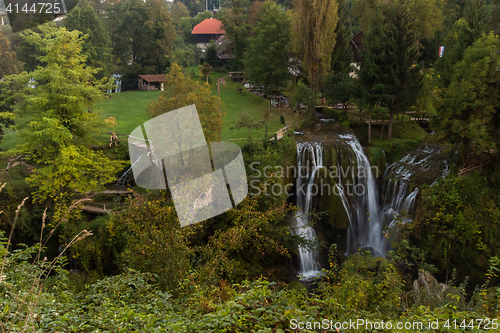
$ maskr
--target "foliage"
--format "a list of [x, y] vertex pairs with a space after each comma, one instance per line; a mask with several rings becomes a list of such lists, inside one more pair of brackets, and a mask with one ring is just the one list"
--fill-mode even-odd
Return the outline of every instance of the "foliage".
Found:
[[218, 53], [216, 45], [214, 43], [210, 43], [207, 47], [205, 51], [206, 57], [206, 61], [212, 68], [216, 68], [219, 64]]
[[40, 202], [48, 200], [55, 203], [55, 210], [59, 213], [67, 207], [76, 192], [85, 192], [98, 189], [115, 178], [115, 172], [122, 162], [109, 160], [101, 152], [90, 150], [87, 145], [95, 141], [92, 132], [105, 129], [107, 124], [97, 113], [92, 111], [93, 103], [104, 98], [104, 91], [109, 85], [106, 79], [96, 80], [94, 76], [98, 70], [86, 67], [84, 62], [86, 57], [81, 54], [83, 39], [78, 31], [69, 32], [64, 28], [57, 28], [52, 25], [39, 26], [41, 34], [29, 30], [23, 35], [26, 41], [44, 53], [37, 59], [45, 65], [33, 71], [5, 77], [4, 84], [12, 101], [16, 102], [12, 112], [16, 118], [16, 125], [22, 133], [25, 141], [15, 151], [29, 154], [32, 161], [41, 166], [29, 178], [30, 184], [35, 187], [34, 198]]
[[147, 273], [155, 274], [157, 282], [163, 287], [174, 293], [179, 283], [188, 272], [191, 267], [193, 248], [188, 246], [190, 235], [198, 229], [195, 225], [189, 228], [182, 228], [176, 216], [172, 201], [165, 200], [163, 195], [156, 199], [144, 200], [144, 198], [137, 200], [126, 210], [111, 219], [106, 228], [106, 233], [112, 244], [119, 245], [117, 261], [120, 266], [131, 268]]
[[454, 23], [444, 42], [445, 50], [443, 57], [437, 60], [435, 66], [437, 73], [439, 74], [438, 87], [443, 88], [448, 87], [450, 84], [452, 79], [456, 64], [462, 60], [467, 48], [473, 45], [473, 44], [480, 36], [481, 30], [476, 29], [463, 18]]
[[170, 68], [170, 70], [166, 77], [166, 81], [164, 90], [157, 101], [150, 104], [148, 110], [148, 114], [153, 118], [163, 113], [190, 105], [195, 104], [197, 109], [207, 142], [213, 142], [218, 141], [222, 128], [222, 120], [223, 114], [219, 114], [219, 110], [222, 106], [220, 99], [216, 96], [212, 96], [208, 84], [203, 84], [186, 77], [181, 67], [174, 63]]
[[309, 101], [311, 96], [311, 92], [308, 86], [300, 79], [297, 83], [290, 81], [287, 88], [287, 96], [289, 99], [291, 104], [297, 111], [300, 110], [300, 104]]
[[251, 130], [252, 128], [256, 129], [260, 127], [264, 124], [264, 120], [257, 120], [253, 119], [249, 114], [243, 113], [241, 115], [241, 119], [237, 122], [232, 125], [234, 126], [231, 126], [231, 129], [236, 129], [246, 127], [244, 128], [248, 128], [249, 133], [248, 134], [249, 142], [251, 138]]
[[168, 66], [167, 56], [171, 55], [173, 43], [175, 39], [175, 30], [167, 8], [167, 4], [160, 0], [150, 0], [146, 1], [134, 0], [128, 0], [124, 2], [116, 2], [109, 5], [108, 12], [109, 10], [108, 26], [111, 32], [111, 36], [113, 47], [113, 56], [115, 57], [117, 64], [126, 65], [130, 60], [143, 68], [144, 74], [157, 73], [163, 73]]
[[104, 26], [104, 24], [99, 16], [87, 0], [83, 0], [78, 3], [78, 5], [71, 10], [64, 21], [64, 25], [69, 31], [76, 30], [80, 31], [84, 35], [88, 35], [85, 40], [82, 46], [82, 54], [86, 56], [86, 66], [103, 69], [99, 76], [109, 76], [109, 67], [111, 52], [111, 43], [109, 35]]
[[172, 63], [176, 63], [184, 67], [192, 66], [197, 64], [200, 53], [200, 49], [196, 45], [186, 44], [182, 38], [182, 36], [178, 35], [174, 43], [174, 48], [172, 56], [170, 59]]
[[500, 64], [500, 58], [499, 54], [500, 46], [497, 35], [491, 33], [481, 37], [469, 48], [465, 52], [462, 60], [455, 65], [450, 85], [444, 90], [438, 108], [438, 115], [440, 127], [444, 135], [448, 136], [451, 141], [462, 143], [464, 155], [472, 150], [468, 146], [472, 143], [478, 146], [480, 151], [493, 148], [495, 144], [500, 147], [494, 119], [498, 118], [496, 109], [499, 101], [499, 91], [495, 84], [500, 83], [500, 76], [497, 69]]
[[326, 81], [324, 89], [325, 97], [335, 104], [340, 103], [343, 105], [345, 119], [348, 119], [347, 112], [347, 106], [356, 94], [357, 86], [355, 81], [351, 76], [352, 69], [351, 64], [354, 61], [353, 56], [351, 40], [351, 28], [348, 21], [348, 5], [344, 0], [340, 5], [338, 11], [339, 20], [336, 27], [337, 39], [332, 55], [332, 70]]
[[338, 2], [327, 0], [295, 0], [293, 7], [293, 19], [292, 38], [295, 49], [300, 55], [303, 64], [303, 68], [307, 74], [308, 79], [312, 93], [311, 101], [309, 108], [312, 118], [315, 118], [315, 104], [316, 92], [320, 91], [325, 77], [331, 66], [331, 57], [336, 41], [336, 35], [335, 28], [339, 19], [338, 14]]
[[[0, 30], [0, 79], [7, 75], [17, 73], [22, 68], [22, 64], [16, 59], [16, 55], [12, 47], [8, 34], [1, 29]], [[12, 113], [12, 104], [6, 101], [2, 93], [2, 88], [0, 85], [0, 143], [3, 136], [3, 130], [2, 126], [9, 126], [14, 122], [6, 115]], [[1, 117], [3, 113], [6, 117]]]
[[460, 279], [469, 276], [474, 285], [481, 284], [488, 265], [488, 257], [498, 256], [499, 241], [500, 237], [497, 226], [499, 216], [497, 197], [485, 178], [478, 176], [450, 177], [431, 187], [424, 189], [422, 193], [422, 205], [417, 212], [415, 224], [411, 226], [410, 245], [415, 245], [430, 256], [426, 262], [435, 264], [440, 271], [450, 272], [455, 268]]
[[200, 73], [201, 73], [206, 77], [206, 81], [208, 84], [209, 79], [208, 79], [211, 72], [212, 72], [212, 67], [207, 63], [209, 62], [205, 62], [200, 68]]
[[226, 36], [229, 40], [231, 49], [235, 57], [233, 61], [233, 65], [234, 69], [239, 69], [243, 68], [243, 60], [246, 50], [247, 40], [249, 33], [249, 28], [247, 23], [248, 17], [246, 8], [250, 2], [247, 0], [228, 0], [229, 4], [228, 8], [225, 9], [221, 18], [223, 24], [222, 28], [226, 31]]
[[278, 95], [289, 76], [289, 62], [288, 58], [290, 39], [291, 22], [288, 13], [283, 11], [279, 5], [271, 2], [265, 2], [259, 9], [257, 15], [256, 24], [253, 30], [253, 36], [249, 38], [249, 46], [244, 58], [245, 68], [245, 74], [252, 83], [259, 85], [263, 85], [266, 92], [270, 92]]
[[[412, 24], [415, 28], [416, 40], [430, 39], [441, 29], [443, 20], [442, 11], [442, 0], [409, 0], [405, 2], [405, 8], [410, 14], [410, 19]], [[400, 4], [400, 0], [355, 0], [353, 6], [352, 12], [354, 17], [359, 17], [361, 21], [361, 27], [364, 32], [379, 24], [378, 19], [375, 13], [380, 10], [384, 10], [384, 14], [388, 14], [392, 6]]]

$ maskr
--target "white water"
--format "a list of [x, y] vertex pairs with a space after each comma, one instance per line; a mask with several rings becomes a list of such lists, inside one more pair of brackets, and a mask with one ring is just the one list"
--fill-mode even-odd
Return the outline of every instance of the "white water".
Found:
[[347, 231], [347, 253], [353, 253], [360, 247], [367, 247], [373, 249], [377, 255], [385, 255], [386, 251], [386, 247], [381, 215], [378, 200], [378, 192], [375, 180], [370, 163], [360, 143], [354, 135], [346, 134], [340, 136], [350, 148], [354, 154], [355, 160], [349, 158], [349, 167], [352, 171], [352, 177], [351, 184], [347, 181], [339, 179], [339, 183], [346, 187], [351, 186], [351, 202], [350, 206], [345, 195], [345, 190], [339, 191], [341, 200], [350, 220], [350, 225]]
[[[312, 189], [317, 171], [323, 167], [323, 151], [320, 143], [297, 143], [297, 151], [298, 169], [299, 173], [297, 177], [297, 194], [296, 205], [299, 209], [295, 215], [295, 233], [303, 237], [310, 242], [316, 241], [316, 234], [314, 230], [310, 225], [310, 218], [312, 207]], [[299, 275], [305, 278], [311, 278], [319, 275], [321, 268], [318, 259], [318, 252], [307, 247], [299, 246], [299, 258], [300, 270]]]

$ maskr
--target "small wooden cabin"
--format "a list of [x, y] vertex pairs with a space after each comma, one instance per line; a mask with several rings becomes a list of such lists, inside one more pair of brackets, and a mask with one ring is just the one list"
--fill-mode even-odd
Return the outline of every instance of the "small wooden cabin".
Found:
[[166, 75], [164, 74], [158, 74], [154, 75], [139, 75], [138, 82], [138, 89], [144, 91], [158, 90], [159, 89], [163, 90], [164, 84], [166, 80]]

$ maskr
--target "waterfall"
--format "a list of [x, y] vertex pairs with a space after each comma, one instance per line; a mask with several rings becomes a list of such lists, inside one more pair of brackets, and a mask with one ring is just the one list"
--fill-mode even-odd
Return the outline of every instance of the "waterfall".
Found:
[[124, 173], [118, 180], [116, 184], [118, 186], [125, 186], [125, 184], [126, 178], [128, 174], [132, 169], [136, 163], [140, 160], [143, 154], [141, 154], [137, 159]]
[[[313, 228], [309, 225], [312, 206], [313, 187], [315, 178], [317, 171], [323, 167], [323, 150], [321, 144], [313, 142], [307, 142], [303, 143], [297, 143], [297, 158], [298, 164], [297, 187], [297, 192], [296, 205], [299, 209], [295, 215], [295, 233], [303, 237], [310, 242], [316, 241], [316, 234]], [[300, 275], [309, 278], [319, 275], [321, 268], [318, 261], [318, 254], [316, 250], [312, 250], [306, 247], [299, 246], [299, 251]]]
[[[346, 170], [340, 170], [339, 181], [336, 186], [339, 188], [339, 195], [349, 218], [350, 225], [347, 231], [347, 252], [352, 253], [356, 251], [359, 246], [371, 248], [377, 255], [385, 255], [386, 247], [383, 231], [382, 219], [378, 201], [378, 192], [374, 175], [373, 174], [370, 163], [361, 145], [355, 136], [350, 134], [339, 135], [354, 155], [354, 159], [349, 157], [348, 160], [348, 167], [351, 172], [351, 180], [341, 178], [340, 175], [347, 173]], [[345, 197], [346, 188], [347, 188], [351, 203], [350, 205], [346, 196]], [[341, 156], [341, 150], [336, 152]]]
[[434, 180], [434, 184], [440, 177], [445, 177], [448, 173], [448, 165], [445, 159], [440, 155], [441, 150], [427, 146], [414, 150], [407, 154], [402, 158], [389, 166], [383, 176], [386, 181], [385, 185], [383, 209], [383, 219], [387, 221], [392, 225], [397, 221], [405, 223], [411, 220], [413, 213], [414, 204], [420, 188], [416, 187], [410, 192], [410, 179], [418, 173], [421, 177], [427, 175], [427, 182]]

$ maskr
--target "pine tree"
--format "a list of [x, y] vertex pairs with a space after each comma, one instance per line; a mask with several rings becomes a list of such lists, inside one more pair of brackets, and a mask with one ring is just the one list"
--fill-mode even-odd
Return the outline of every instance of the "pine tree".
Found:
[[381, 79], [385, 88], [385, 103], [390, 110], [390, 115], [388, 133], [388, 140], [391, 140], [394, 115], [406, 111], [406, 108], [415, 102], [421, 85], [421, 73], [417, 61], [419, 54], [415, 28], [415, 21], [411, 14], [405, 6], [403, 1], [398, 1], [389, 9], [388, 22], [385, 39], [386, 51], [386, 61], [381, 65], [382, 73]]
[[386, 37], [385, 32], [387, 22], [383, 15], [378, 11], [377, 16], [379, 24], [373, 26], [370, 30], [366, 32], [363, 41], [363, 46], [364, 50], [361, 54], [361, 66], [358, 73], [359, 81], [358, 103], [368, 109], [369, 115], [368, 141], [371, 142], [371, 118], [374, 107], [383, 102], [383, 94], [385, 87], [381, 79], [383, 72], [382, 67], [387, 58], [384, 42]]
[[249, 38], [249, 47], [244, 59], [246, 76], [253, 82], [259, 85], [263, 85], [266, 91], [276, 94], [279, 93], [281, 88], [289, 77], [289, 57], [290, 35], [291, 23], [288, 14], [282, 10], [281, 6], [271, 2], [266, 2], [260, 7], [257, 17], [257, 22], [253, 32], [253, 36]]
[[343, 103], [344, 116], [347, 118], [347, 105], [353, 96], [356, 89], [356, 83], [350, 74], [353, 69], [350, 65], [354, 62], [351, 40], [352, 40], [351, 29], [348, 19], [349, 9], [347, 1], [343, 1], [340, 5], [338, 11], [339, 20], [337, 24], [336, 33], [337, 40], [332, 54], [331, 65], [331, 72], [324, 87], [325, 95], [328, 99], [334, 103]]

